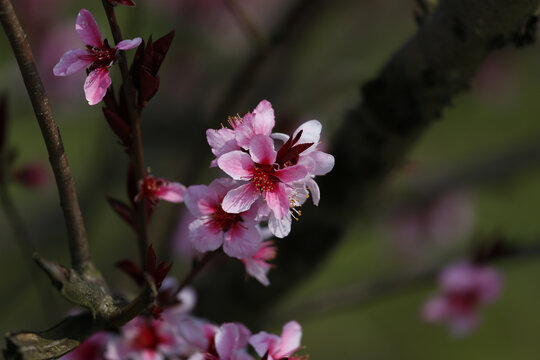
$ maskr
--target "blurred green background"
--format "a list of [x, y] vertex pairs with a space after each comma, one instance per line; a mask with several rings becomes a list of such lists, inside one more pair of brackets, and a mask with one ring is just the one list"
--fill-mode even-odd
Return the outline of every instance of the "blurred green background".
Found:
[[[540, 354], [539, 263], [535, 257], [504, 262], [499, 267], [505, 277], [505, 289], [499, 301], [483, 311], [483, 320], [475, 332], [464, 338], [454, 338], [444, 327], [425, 324], [418, 318], [421, 304], [437, 290], [435, 280], [362, 303], [349, 298], [346, 306], [328, 304], [328, 309], [290, 314], [307, 302], [406, 271], [460, 259], [473, 242], [498, 234], [523, 244], [534, 242], [540, 233], [540, 167], [533, 163], [472, 184], [466, 182], [442, 195], [457, 200], [459, 206], [442, 210], [439, 236], [425, 233], [430, 225], [415, 215], [432, 211], [430, 207], [411, 210], [406, 221], [412, 221], [418, 230], [405, 236], [392, 217], [399, 217], [382, 202], [347, 230], [347, 237], [318, 268], [270, 311], [272, 321], [265, 330], [277, 332], [292, 315], [304, 326], [303, 344], [312, 359], [536, 359]], [[189, 184], [208, 183], [219, 171], [207, 168], [212, 155], [203, 135], [206, 128], [218, 128], [226, 119], [214, 117], [216, 107], [229, 90], [229, 84], [256, 46], [221, 0], [138, 0], [135, 9], [117, 8], [125, 38], [160, 36], [175, 28], [176, 35], [161, 71], [161, 89], [142, 115], [146, 163], [155, 175]], [[249, 89], [232, 114], [249, 112], [263, 97], [271, 101], [276, 112], [276, 130], [286, 132], [308, 118], [317, 118], [324, 124], [323, 137], [331, 139], [347, 111], [357, 103], [359, 86], [376, 75], [389, 57], [417, 30], [413, 17], [414, 1], [368, 0], [339, 0], [317, 7], [286, 44], [267, 58], [260, 72], [247, 85]], [[105, 195], [125, 199], [124, 180], [127, 159], [103, 118], [100, 106], [89, 107], [84, 100], [82, 73], [66, 78], [53, 78], [51, 69], [65, 51], [81, 46], [74, 31], [75, 16], [82, 6], [94, 14], [105, 38], [110, 36], [100, 1], [18, 0], [15, 4], [27, 32], [48, 91], [79, 192], [94, 261], [111, 283], [130, 289], [129, 280], [112, 266], [118, 259], [137, 257], [134, 237], [129, 228], [109, 209]], [[383, 185], [381, 199], [391, 199], [416, 183], [483, 158], [540, 142], [539, 102], [540, 54], [537, 45], [518, 50], [510, 49], [494, 53], [479, 70], [470, 90], [458, 97], [408, 154], [408, 166], [397, 168]], [[70, 305], [54, 291], [43, 274], [31, 271], [16, 245], [3, 213], [0, 217], [0, 331], [47, 328], [70, 310]], [[31, 161], [48, 162], [40, 133], [5, 36], [0, 38], [0, 91], [9, 94], [8, 147], [17, 151], [16, 166]], [[69, 264], [66, 236], [54, 184], [38, 190], [13, 184], [8, 188], [27, 224], [35, 249], [44, 257]], [[161, 256], [176, 262], [171, 273], [181, 278], [190, 263], [168, 251], [178, 220], [178, 205], [160, 204], [152, 224], [152, 237]], [[290, 1], [237, 0], [265, 39], [294, 4]], [[355, 186], [344, 179], [344, 186]], [[300, 220], [309, 221], [309, 214]]]

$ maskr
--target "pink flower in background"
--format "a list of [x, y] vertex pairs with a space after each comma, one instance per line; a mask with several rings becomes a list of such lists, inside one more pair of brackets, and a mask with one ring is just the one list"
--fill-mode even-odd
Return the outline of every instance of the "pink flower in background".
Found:
[[202, 252], [213, 251], [223, 245], [223, 250], [227, 255], [241, 259], [252, 255], [256, 253], [262, 241], [261, 235], [255, 227], [256, 223], [257, 208], [255, 207], [250, 210], [237, 213], [226, 213], [222, 207], [223, 196], [232, 188], [236, 187], [237, 183], [229, 179], [221, 178], [213, 181], [209, 186], [197, 185], [188, 187], [186, 194], [185, 201], [187, 207], [196, 219], [189, 224], [189, 238], [196, 250]]
[[502, 287], [502, 279], [498, 271], [491, 267], [467, 262], [461, 262], [445, 268], [439, 278], [440, 294], [427, 302], [422, 309], [422, 316], [425, 321], [436, 323], [446, 323], [455, 334], [464, 334], [474, 329], [478, 322], [479, 311], [484, 305], [492, 303], [499, 297]]
[[82, 41], [86, 44], [85, 48], [71, 50], [65, 53], [53, 69], [53, 73], [57, 76], [67, 76], [88, 67], [89, 73], [84, 85], [84, 89], [87, 101], [90, 105], [94, 105], [100, 102], [105, 95], [107, 88], [111, 85], [112, 81], [110, 77], [108, 68], [114, 63], [118, 50], [128, 50], [136, 47], [142, 42], [141, 38], [136, 38], [132, 40], [124, 40], [112, 49], [106, 39], [102, 42], [102, 36], [97, 26], [95, 19], [89, 11], [82, 9], [77, 16], [76, 26], [76, 30]]
[[302, 329], [299, 323], [295, 321], [291, 321], [284, 325], [281, 337], [265, 332], [264, 331], [250, 337], [249, 342], [253, 347], [258, 355], [262, 357], [268, 353], [268, 360], [275, 360], [286, 359], [299, 349], [302, 335]]
[[164, 179], [155, 177], [151, 175], [147, 175], [139, 184], [139, 193], [135, 196], [135, 201], [139, 201], [145, 199], [152, 205], [156, 205], [160, 199], [170, 202], [179, 203], [183, 202], [186, 191], [186, 187], [178, 182], [170, 182]]
[[39, 162], [30, 162], [20, 167], [13, 172], [12, 176], [15, 181], [22, 185], [32, 188], [40, 188], [45, 186], [50, 183], [51, 179], [51, 175], [48, 167], [43, 164]]
[[270, 285], [267, 275], [269, 270], [274, 266], [266, 262], [273, 260], [276, 256], [277, 251], [277, 247], [273, 246], [273, 241], [264, 241], [261, 245], [257, 253], [252, 256], [241, 259], [246, 268], [246, 273], [258, 280], [262, 284], [266, 286]]
[[89, 338], [82, 342], [76, 349], [64, 356], [59, 359], [61, 360], [103, 360], [107, 342], [111, 335], [105, 332], [98, 332], [93, 335]]

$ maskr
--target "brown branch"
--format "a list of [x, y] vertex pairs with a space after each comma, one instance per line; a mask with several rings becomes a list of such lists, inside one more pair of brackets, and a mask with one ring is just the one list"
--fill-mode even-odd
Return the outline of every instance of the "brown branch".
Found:
[[238, 281], [242, 276], [242, 268], [214, 273], [212, 285], [206, 286], [207, 298], [202, 298], [198, 307], [216, 321], [223, 320], [223, 314], [216, 310], [210, 299], [220, 296], [221, 301], [229, 306], [227, 316], [255, 325], [264, 307], [271, 306], [279, 297], [292, 288], [314, 269], [339, 242], [350, 224], [357, 219], [393, 167], [400, 163], [415, 141], [442, 113], [455, 95], [466, 89], [475, 71], [490, 52], [509, 42], [528, 22], [538, 5], [538, 0], [443, 0], [418, 31], [389, 61], [376, 78], [362, 87], [361, 100], [354, 110], [349, 112], [342, 127], [333, 140], [330, 152], [336, 157], [336, 165], [332, 172], [318, 180], [323, 195], [318, 209], [311, 208], [294, 227], [289, 239], [280, 243], [280, 254], [276, 268], [271, 274], [272, 287], [265, 289], [252, 283], [245, 284]]
[[[403, 295], [405, 292], [414, 291], [433, 282], [446, 264], [439, 265], [410, 272], [406, 272], [367, 283], [358, 283], [326, 291], [325, 293], [311, 297], [305, 301], [283, 310], [278, 313], [271, 313], [267, 318], [268, 322], [279, 324], [285, 319], [297, 318], [295, 319], [309, 318], [353, 306], [365, 306], [397, 294]], [[500, 254], [493, 260], [497, 262], [521, 260], [536, 259], [540, 254], [540, 242], [535, 244], [511, 247], [507, 246], [506, 251]]]
[[67, 229], [72, 266], [78, 270], [82, 270], [90, 261], [90, 254], [83, 220], [78, 201], [74, 183], [59, 131], [51, 111], [46, 93], [36, 68], [34, 60], [28, 41], [9, 0], [0, 0], [0, 21], [9, 40], [18, 63], [28, 93], [45, 142], [53, 172], [55, 177]]
[[260, 46], [263, 44], [263, 37], [258, 29], [248, 16], [245, 11], [236, 0], [223, 0], [228, 9], [246, 35], [250, 38], [255, 45]]
[[[130, 155], [134, 166], [136, 181], [137, 184], [144, 179], [146, 172], [145, 168], [140, 119], [140, 114], [135, 105], [135, 92], [128, 69], [127, 60], [124, 52], [120, 51], [118, 55], [118, 63], [120, 67], [123, 82], [122, 91], [126, 101], [129, 119], [131, 125], [133, 141], [133, 148]], [[137, 218], [138, 227], [137, 229], [141, 268], [145, 269], [146, 251], [148, 247], [148, 236], [147, 223], [148, 205], [146, 201], [141, 201], [136, 204], [138, 217]], [[102, 0], [103, 4], [115, 43], [117, 44], [123, 40], [122, 34], [116, 18], [114, 8], [108, 0]]]

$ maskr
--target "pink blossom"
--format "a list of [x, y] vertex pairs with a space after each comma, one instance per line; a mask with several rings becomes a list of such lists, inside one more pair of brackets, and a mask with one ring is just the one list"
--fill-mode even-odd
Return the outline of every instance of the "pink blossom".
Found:
[[112, 81], [110, 77], [108, 68], [115, 62], [118, 50], [128, 50], [136, 47], [141, 43], [142, 39], [138, 37], [132, 40], [124, 40], [119, 43], [112, 49], [106, 39], [102, 42], [102, 36], [97, 26], [95, 19], [89, 11], [82, 9], [77, 16], [76, 25], [76, 30], [82, 41], [86, 44], [85, 48], [71, 50], [65, 53], [53, 69], [53, 73], [57, 76], [67, 76], [85, 68], [88, 68], [89, 73], [84, 85], [84, 89], [87, 101], [90, 105], [94, 105], [100, 102], [105, 95], [107, 88], [111, 85]]
[[231, 128], [227, 128], [223, 127], [217, 130], [211, 129], [206, 131], [207, 140], [211, 148], [212, 152], [217, 158], [212, 161], [211, 166], [216, 166], [218, 158], [222, 155], [235, 150], [248, 149], [251, 141], [255, 135], [270, 135], [275, 123], [274, 115], [274, 111], [270, 102], [266, 100], [262, 100], [252, 112], [246, 114], [242, 117], [237, 116], [233, 117], [229, 117], [228, 122]]
[[139, 184], [139, 193], [135, 196], [135, 201], [139, 201], [144, 198], [152, 205], [156, 205], [159, 199], [175, 203], [180, 203], [184, 201], [184, 197], [186, 190], [185, 186], [177, 182], [169, 182], [166, 180], [161, 178], [157, 178], [151, 175], [147, 175]]
[[184, 344], [182, 339], [177, 335], [172, 326], [164, 321], [146, 318], [142, 316], [138, 316], [122, 327], [120, 335], [108, 342], [105, 358], [109, 360], [164, 360], [167, 356], [171, 357], [175, 356], [180, 352]]
[[264, 241], [261, 245], [258, 251], [252, 256], [241, 259], [245, 265], [247, 274], [248, 274], [256, 279], [262, 284], [266, 286], [270, 285], [267, 275], [272, 266], [272, 265], [266, 262], [275, 258], [277, 252], [277, 248], [274, 246], [272, 241]]
[[492, 303], [499, 297], [502, 287], [502, 280], [500, 274], [492, 267], [465, 262], [461, 262], [450, 266], [443, 271], [439, 278], [439, 285], [441, 293], [424, 304], [422, 311], [422, 316], [425, 321], [437, 323], [446, 323], [455, 334], [464, 334], [474, 329], [478, 322], [478, 312], [484, 305]]
[[282, 219], [288, 213], [290, 205], [287, 190], [293, 182], [304, 179], [308, 173], [305, 166], [299, 164], [287, 166], [278, 162], [278, 153], [274, 149], [273, 139], [265, 135], [258, 134], [254, 136], [249, 145], [249, 154], [242, 151], [233, 151], [223, 155], [218, 160], [218, 166], [235, 180], [243, 180], [248, 182], [229, 191], [223, 200], [223, 208], [226, 212], [237, 213], [249, 210], [251, 206], [261, 195], [277, 219]]
[[97, 332], [89, 338], [82, 342], [76, 349], [64, 356], [59, 359], [62, 360], [100, 360], [104, 359], [104, 354], [107, 342], [110, 337], [109, 333], [103, 332]]
[[222, 206], [223, 196], [232, 188], [237, 186], [237, 182], [223, 178], [214, 180], [209, 186], [201, 185], [190, 186], [187, 190], [185, 200], [186, 206], [196, 219], [189, 224], [189, 238], [196, 250], [201, 252], [214, 251], [222, 245], [225, 253], [230, 256], [240, 259], [256, 253], [262, 240], [261, 236], [255, 227], [257, 211], [255, 207], [250, 210], [237, 213], [231, 213], [225, 212]]
[[299, 323], [295, 321], [291, 321], [284, 325], [281, 337], [265, 332], [264, 331], [250, 337], [249, 342], [253, 347], [258, 355], [261, 357], [268, 353], [267, 360], [276, 360], [285, 359], [289, 357], [300, 348], [300, 343], [302, 335], [302, 329]]
[[208, 359], [217, 360], [252, 360], [253, 358], [247, 354], [246, 349], [251, 332], [243, 324], [237, 323], [224, 323], [218, 330], [215, 335], [214, 341], [215, 345], [216, 353], [209, 353]]
[[[336, 161], [333, 156], [318, 149], [320, 142], [320, 137], [322, 128], [322, 124], [316, 120], [311, 120], [304, 123], [296, 129], [291, 137], [285, 134], [279, 133], [272, 134], [272, 137], [283, 141], [284, 143], [280, 149], [282, 162], [286, 164], [291, 164], [300, 163], [305, 165], [308, 171], [306, 178], [301, 181], [310, 191], [314, 204], [318, 205], [320, 198], [320, 191], [318, 185], [314, 180], [315, 176], [321, 176], [326, 174], [332, 170]], [[305, 149], [305, 144], [311, 145]]]

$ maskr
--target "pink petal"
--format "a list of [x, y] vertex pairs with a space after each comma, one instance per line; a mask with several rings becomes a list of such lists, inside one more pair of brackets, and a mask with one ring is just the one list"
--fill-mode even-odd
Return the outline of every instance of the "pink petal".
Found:
[[217, 157], [229, 152], [237, 150], [240, 150], [240, 146], [236, 143], [235, 134], [233, 130], [227, 128], [223, 128], [218, 130], [210, 129], [206, 131], [206, 135], [207, 141], [211, 148], [213, 154]]
[[82, 9], [79, 13], [77, 17], [76, 24], [76, 30], [79, 36], [84, 43], [93, 47], [98, 48], [102, 48], [102, 36], [95, 20], [91, 13], [87, 9]]
[[268, 205], [277, 219], [283, 219], [289, 210], [289, 201], [288, 197], [286, 193], [286, 186], [282, 183], [277, 183], [273, 191], [269, 191], [265, 193], [265, 199]]
[[274, 356], [279, 359], [284, 357], [288, 357], [297, 350], [299, 349], [302, 335], [302, 329], [299, 323], [295, 321], [291, 321], [284, 325], [283, 330], [281, 336], [281, 342], [279, 350]]
[[123, 40], [119, 43], [116, 46], [117, 49], [122, 50], [127, 50], [132, 49], [140, 45], [142, 41], [143, 40], [139, 37], [138, 37], [131, 40], [129, 39]]
[[291, 230], [292, 218], [289, 212], [281, 219], [277, 219], [271, 212], [268, 222], [268, 226], [272, 234], [279, 238], [284, 238], [289, 234]]
[[256, 188], [254, 184], [248, 183], [230, 191], [227, 194], [223, 200], [222, 205], [223, 210], [230, 213], [240, 213], [249, 210], [252, 204], [256, 201], [259, 196], [259, 192]]
[[277, 171], [276, 176], [284, 183], [289, 183], [301, 180], [305, 178], [308, 173], [305, 167], [298, 164], [293, 166], [287, 167]]
[[252, 122], [253, 114], [249, 113], [244, 115], [241, 123], [238, 125], [234, 131], [237, 144], [242, 148], [247, 149], [252, 139], [255, 135], [253, 128]]
[[240, 224], [230, 229], [225, 235], [225, 239], [223, 245], [223, 250], [228, 255], [240, 259], [256, 254], [262, 241], [262, 238], [258, 230], [253, 226], [246, 228], [244, 224]]
[[249, 335], [249, 330], [244, 325], [237, 323], [224, 323], [219, 329], [216, 334], [215, 339], [216, 350], [221, 359], [234, 359], [233, 354], [238, 350], [246, 346], [247, 338]]
[[253, 112], [253, 116], [252, 123], [255, 134], [261, 134], [269, 136], [275, 124], [274, 111], [270, 102], [266, 100], [262, 100], [257, 106]]
[[278, 347], [281, 340], [277, 335], [271, 334], [263, 331], [254, 335], [249, 338], [249, 343], [255, 350], [258, 355], [262, 357], [268, 350], [272, 354], [276, 349]]
[[318, 206], [318, 204], [320, 200], [320, 190], [318, 184], [311, 178], [309, 178], [306, 182], [306, 186], [308, 187], [311, 194], [312, 200], [314, 205]]
[[72, 74], [80, 70], [85, 68], [90, 65], [94, 61], [89, 57], [91, 56], [86, 49], [75, 49], [67, 52], [62, 56], [60, 60], [55, 66], [53, 70], [54, 75], [59, 76], [67, 76]]
[[310, 172], [313, 175], [317, 175], [317, 176], [326, 174], [332, 170], [335, 164], [335, 158], [330, 154], [319, 151], [314, 151], [309, 154], [310, 158], [314, 160], [315, 166]]
[[111, 85], [112, 81], [109, 75], [108, 69], [103, 67], [95, 70], [90, 73], [87, 77], [84, 86], [85, 95], [89, 105], [93, 105], [98, 104], [102, 100], [106, 93], [108, 87]]
[[423, 306], [421, 310], [421, 316], [424, 321], [431, 322], [440, 322], [446, 319], [449, 314], [449, 310], [447, 301], [442, 297], [437, 297], [427, 301]]
[[316, 147], [320, 140], [320, 135], [322, 127], [321, 123], [316, 120], [311, 120], [304, 123], [299, 127], [297, 129], [293, 134], [293, 138], [302, 130], [302, 134], [300, 138], [297, 143], [299, 144], [310, 143], [314, 143], [314, 147]]
[[209, 184], [209, 188], [215, 192], [217, 194], [218, 198], [222, 199], [228, 192], [229, 191], [243, 184], [239, 181], [234, 180], [229, 178], [219, 178], [214, 180]]
[[184, 197], [186, 192], [186, 187], [180, 183], [174, 182], [170, 182], [166, 185], [161, 187], [159, 191], [158, 197], [163, 200], [175, 203], [180, 203], [184, 201]]
[[217, 207], [219, 206], [217, 193], [206, 185], [194, 185], [187, 188], [186, 194], [184, 200], [186, 206], [193, 216], [198, 217], [211, 214], [215, 212]]
[[210, 229], [206, 226], [205, 221], [201, 219], [195, 219], [189, 226], [189, 238], [191, 242], [195, 249], [201, 252], [213, 251], [217, 249], [222, 245], [223, 239], [223, 232], [215, 232]]
[[271, 265], [263, 261], [257, 261], [252, 257], [248, 257], [241, 260], [244, 262], [246, 268], [246, 272], [251, 276], [258, 280], [259, 282], [265, 286], [269, 286], [270, 282], [267, 275], [271, 267]]
[[249, 146], [249, 150], [251, 158], [254, 162], [259, 164], [270, 165], [275, 162], [277, 153], [274, 149], [273, 141], [270, 137], [263, 135], [256, 135], [251, 141]]
[[241, 151], [232, 151], [221, 156], [218, 160], [218, 165], [223, 171], [236, 180], [248, 180], [252, 178], [254, 173], [255, 169], [253, 162], [248, 154]]
[[486, 303], [490, 303], [496, 300], [499, 296], [502, 290], [503, 285], [503, 281], [500, 274], [493, 268], [485, 266], [478, 271], [477, 277], [477, 281], [479, 288], [479, 293], [482, 301]]

